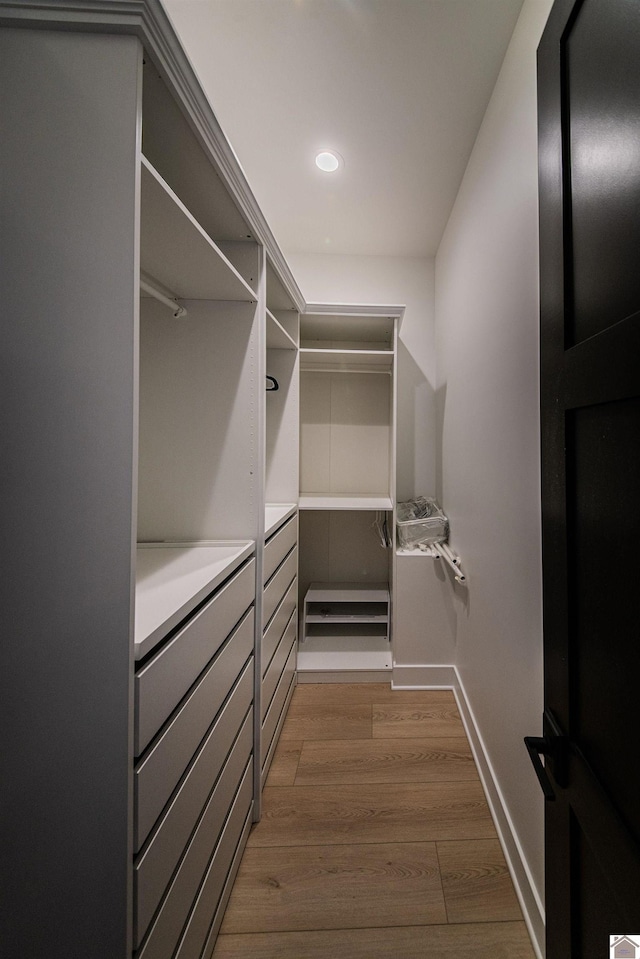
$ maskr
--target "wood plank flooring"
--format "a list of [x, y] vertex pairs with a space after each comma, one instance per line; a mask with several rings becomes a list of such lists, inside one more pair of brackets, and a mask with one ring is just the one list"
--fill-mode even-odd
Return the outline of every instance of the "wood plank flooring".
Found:
[[446, 691], [395, 691], [383, 684], [298, 685], [293, 698], [264, 791], [263, 818], [252, 830], [216, 945], [213, 959], [443, 959], [535, 959], [452, 692]]

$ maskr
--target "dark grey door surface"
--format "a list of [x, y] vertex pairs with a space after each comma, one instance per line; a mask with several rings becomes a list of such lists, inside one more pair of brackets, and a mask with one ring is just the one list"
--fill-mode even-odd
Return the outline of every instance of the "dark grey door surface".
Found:
[[541, 424], [544, 599], [545, 698], [544, 735], [527, 742], [546, 790], [546, 899], [548, 959], [601, 959], [610, 955], [610, 936], [640, 929], [640, 307], [640, 0], [556, 0], [538, 50], [541, 293]]

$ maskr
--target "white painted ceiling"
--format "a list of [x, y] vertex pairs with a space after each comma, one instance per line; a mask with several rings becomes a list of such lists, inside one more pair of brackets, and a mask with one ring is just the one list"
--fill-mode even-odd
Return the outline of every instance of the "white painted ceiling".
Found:
[[[522, 0], [163, 0], [221, 125], [233, 147], [276, 238], [285, 253], [330, 253], [399, 256], [432, 256], [436, 251], [522, 4]], [[344, 168], [335, 175], [322, 174], [314, 165], [315, 154], [322, 148], [336, 149], [344, 159]]]

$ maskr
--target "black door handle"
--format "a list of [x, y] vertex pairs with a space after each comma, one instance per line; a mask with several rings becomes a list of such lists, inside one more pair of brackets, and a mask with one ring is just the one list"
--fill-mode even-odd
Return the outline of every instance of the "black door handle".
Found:
[[548, 741], [543, 737], [525, 737], [524, 742], [546, 800], [554, 801], [556, 797], [554, 791], [545, 769], [540, 759], [540, 754], [547, 755], [550, 753]]
[[[568, 757], [568, 741], [551, 711], [548, 707], [544, 712], [543, 721], [544, 737], [525, 737], [524, 741], [530, 758], [546, 799], [553, 800], [557, 797], [548, 775], [548, 770], [552, 773], [553, 781], [560, 787], [565, 787], [567, 783]], [[547, 758], [544, 766], [540, 758], [541, 754]]]

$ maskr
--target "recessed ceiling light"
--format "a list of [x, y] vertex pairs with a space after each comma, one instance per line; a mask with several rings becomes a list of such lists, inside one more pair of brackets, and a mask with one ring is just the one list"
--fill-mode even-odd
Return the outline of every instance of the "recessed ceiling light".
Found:
[[316, 155], [315, 162], [317, 167], [324, 172], [334, 172], [341, 166], [341, 159], [340, 155], [332, 151], [322, 151]]

